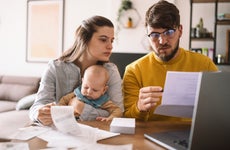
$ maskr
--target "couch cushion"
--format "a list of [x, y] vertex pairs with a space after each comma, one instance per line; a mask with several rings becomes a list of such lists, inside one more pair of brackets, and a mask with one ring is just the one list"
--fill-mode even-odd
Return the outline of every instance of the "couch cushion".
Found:
[[28, 110], [24, 110], [18, 111], [14, 110], [16, 111], [12, 111], [0, 113], [0, 127], [1, 131], [0, 134], [0, 138], [8, 138], [20, 128], [24, 127], [30, 123], [30, 120], [28, 114]]
[[15, 110], [16, 105], [17, 103], [16, 102], [8, 101], [4, 101], [0, 100], [0, 113], [3, 112], [8, 111]]
[[17, 101], [22, 98], [26, 96], [31, 94], [36, 93], [39, 85], [40, 79], [39, 77], [32, 77], [14, 76], [2, 76], [2, 78], [0, 80], [0, 100], [2, 100]]
[[35, 94], [32, 94], [22, 98], [22, 99], [19, 100], [16, 106], [16, 110], [18, 110], [29, 109], [32, 105], [34, 102], [36, 96], [36, 92]]

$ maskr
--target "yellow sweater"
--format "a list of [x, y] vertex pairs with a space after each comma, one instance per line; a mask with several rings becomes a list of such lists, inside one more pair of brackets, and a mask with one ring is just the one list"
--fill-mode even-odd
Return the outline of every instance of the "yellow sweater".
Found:
[[[128, 65], [127, 64], [126, 70], [124, 74], [123, 81], [124, 103], [125, 110], [124, 115], [125, 117], [129, 117], [147, 121], [148, 120], [189, 120], [187, 119], [177, 118], [173, 117], [169, 117], [158, 115], [153, 114], [155, 107], [151, 110], [147, 112], [140, 112], [137, 107], [137, 103], [139, 94], [139, 90], [143, 87], [150, 86], [159, 86], [164, 87], [165, 80], [167, 71], [185, 71], [189, 72], [212, 71], [217, 71], [218, 69], [211, 59], [201, 54], [193, 52], [180, 48], [178, 57], [168, 62], [164, 62], [155, 57], [155, 54], [152, 52]], [[158, 105], [162, 102], [160, 101]]]

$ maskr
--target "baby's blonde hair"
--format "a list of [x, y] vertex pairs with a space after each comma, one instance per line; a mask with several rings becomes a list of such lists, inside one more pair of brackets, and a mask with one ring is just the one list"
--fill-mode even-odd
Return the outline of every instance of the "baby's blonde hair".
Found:
[[104, 77], [104, 80], [105, 84], [108, 82], [109, 78], [109, 74], [106, 68], [101, 65], [93, 65], [89, 67], [85, 70], [84, 77], [86, 74], [96, 76], [94, 77], [100, 78]]

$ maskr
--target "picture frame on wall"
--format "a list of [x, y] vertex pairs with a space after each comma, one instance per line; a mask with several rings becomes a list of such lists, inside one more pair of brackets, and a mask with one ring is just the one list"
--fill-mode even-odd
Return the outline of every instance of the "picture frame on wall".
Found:
[[29, 62], [47, 62], [52, 59], [57, 58], [62, 53], [63, 45], [63, 30], [64, 0], [28, 0], [27, 3], [27, 30], [26, 61]]

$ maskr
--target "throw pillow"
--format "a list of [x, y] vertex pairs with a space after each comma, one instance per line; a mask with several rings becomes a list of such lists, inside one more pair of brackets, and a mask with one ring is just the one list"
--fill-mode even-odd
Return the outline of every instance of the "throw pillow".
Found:
[[36, 93], [34, 94], [32, 94], [24, 97], [19, 100], [16, 106], [16, 110], [18, 110], [29, 109], [33, 104], [35, 99]]

